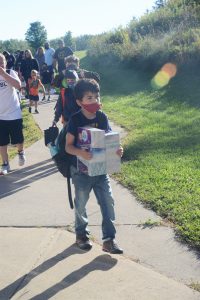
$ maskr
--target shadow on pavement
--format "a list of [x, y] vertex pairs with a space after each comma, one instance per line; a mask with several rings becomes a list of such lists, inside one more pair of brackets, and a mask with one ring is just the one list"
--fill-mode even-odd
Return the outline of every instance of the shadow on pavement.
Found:
[[15, 171], [15, 170], [4, 176], [0, 176], [0, 199], [11, 195], [29, 187], [29, 184], [33, 182], [43, 178], [51, 175], [56, 172], [57, 172], [57, 169], [52, 160], [53, 159], [49, 159], [44, 161]]
[[[96, 270], [107, 271], [112, 268], [117, 264], [117, 259], [113, 258], [109, 254], [100, 255], [87, 264], [78, 269], [65, 277], [61, 281], [39, 294], [29, 299], [29, 300], [44, 299], [49, 299], [60, 291], [74, 284], [86, 276], [91, 272]], [[0, 299], [11, 299], [15, 294], [28, 285], [30, 281], [39, 275], [43, 273], [54, 266], [61, 261], [75, 254], [84, 254], [87, 253], [79, 249], [73, 244], [63, 251], [59, 253], [55, 256], [45, 261], [35, 268], [28, 273], [22, 276], [18, 279], [0, 291]]]

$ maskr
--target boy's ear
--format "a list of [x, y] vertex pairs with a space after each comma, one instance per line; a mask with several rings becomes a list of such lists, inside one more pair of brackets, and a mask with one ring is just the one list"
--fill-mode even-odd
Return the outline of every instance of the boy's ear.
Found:
[[81, 101], [77, 99], [76, 98], [76, 103], [79, 104], [77, 105], [81, 107]]

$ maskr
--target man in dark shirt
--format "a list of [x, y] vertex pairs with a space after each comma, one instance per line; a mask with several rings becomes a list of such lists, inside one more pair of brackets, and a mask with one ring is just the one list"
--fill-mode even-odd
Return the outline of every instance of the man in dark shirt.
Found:
[[[59, 48], [57, 49], [56, 50], [54, 54], [54, 68], [58, 68], [58, 73], [59, 72], [63, 71], [65, 68], [65, 58], [73, 54], [73, 52], [71, 48], [64, 45], [64, 41], [63, 40], [59, 40], [58, 43]], [[58, 67], [57, 66], [58, 64]]]

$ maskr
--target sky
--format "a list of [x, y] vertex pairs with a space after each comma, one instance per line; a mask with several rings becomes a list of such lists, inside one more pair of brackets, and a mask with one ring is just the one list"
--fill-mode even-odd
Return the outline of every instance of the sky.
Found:
[[48, 39], [58, 38], [64, 36], [67, 31], [71, 31], [73, 37], [74, 37], [86, 34], [97, 34], [115, 29], [120, 26], [125, 26], [130, 22], [133, 17], [140, 18], [147, 10], [151, 10], [156, 0], [76, 0], [72, 1], [68, 0], [15, 0], [10, 1], [0, 0], [1, 13], [0, 20], [0, 40], [19, 39], [25, 40], [25, 34], [31, 23], [36, 21], [40, 21], [47, 31], [47, 35]]

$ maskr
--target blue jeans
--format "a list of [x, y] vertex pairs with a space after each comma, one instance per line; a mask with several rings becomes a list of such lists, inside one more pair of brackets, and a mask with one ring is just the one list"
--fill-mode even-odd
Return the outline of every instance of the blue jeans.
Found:
[[101, 210], [102, 218], [102, 239], [105, 240], [114, 239], [116, 231], [114, 224], [115, 217], [114, 208], [114, 200], [112, 194], [112, 190], [110, 184], [109, 175], [101, 175], [92, 177], [85, 174], [81, 173], [73, 166], [71, 166], [71, 171], [72, 181], [74, 185], [75, 189], [75, 199], [74, 203], [75, 209], [75, 231], [77, 236], [86, 236], [90, 233], [87, 227], [88, 223], [88, 219], [86, 211], [86, 205], [89, 199], [89, 194], [93, 188], [96, 198]]

